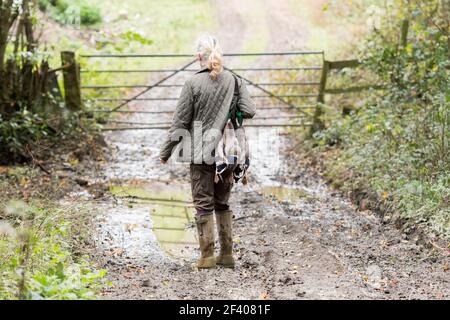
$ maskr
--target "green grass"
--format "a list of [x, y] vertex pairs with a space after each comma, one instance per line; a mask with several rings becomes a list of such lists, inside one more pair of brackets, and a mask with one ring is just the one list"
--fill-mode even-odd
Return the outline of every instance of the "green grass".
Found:
[[103, 270], [97, 270], [77, 245], [86, 240], [88, 236], [85, 225], [88, 220], [87, 209], [80, 206], [63, 207], [45, 202], [32, 201], [32, 206], [20, 201], [10, 201], [1, 205], [0, 214], [0, 300], [11, 299], [49, 299], [53, 300], [80, 299], [97, 299], [100, 292], [107, 283], [103, 278], [107, 273]]
[[[245, 21], [247, 28], [246, 32], [251, 36], [247, 39], [244, 38], [245, 42], [242, 48], [236, 52], [245, 52], [249, 53], [260, 52], [264, 52], [266, 49], [270, 39], [270, 31], [264, 7], [258, 0], [247, 0], [245, 5], [242, 6], [239, 13], [243, 21]], [[243, 57], [239, 59], [239, 64], [243, 66], [248, 66], [258, 58], [256, 57]]]
[[[152, 53], [171, 52], [176, 53], [193, 51], [193, 42], [200, 32], [209, 30], [214, 27], [209, 5], [208, 1], [185, 0], [163, 1], [150, 0], [150, 1], [139, 0], [121, 1], [115, 0], [111, 1], [99, 0], [91, 1], [101, 8], [105, 21], [101, 29], [114, 35], [118, 35], [125, 32], [132, 31], [140, 34], [144, 37], [152, 40], [154, 42], [149, 45], [143, 45], [139, 42], [123, 43], [123, 51], [134, 53]], [[106, 47], [99, 51], [103, 52], [115, 51], [112, 47]]]
[[320, 0], [316, 1], [300, 0], [290, 0], [292, 8], [299, 18], [308, 26], [306, 48], [325, 51], [327, 60], [342, 60], [354, 58], [355, 53], [354, 50], [363, 36], [368, 32], [367, 24], [367, 8], [373, 5], [378, 5], [382, 2], [378, 0], [342, 1], [338, 1]]
[[[78, 54], [95, 52], [102, 53], [146, 54], [157, 53], [194, 53], [194, 41], [201, 33], [209, 31], [215, 28], [214, 22], [209, 2], [192, 0], [188, 1], [181, 0], [169, 1], [153, 1], [134, 0], [125, 2], [121, 1], [113, 1], [95, 0], [95, 4], [101, 7], [105, 22], [101, 28], [106, 36], [99, 36], [95, 46], [82, 46], [77, 50]], [[190, 58], [152, 58], [134, 59], [81, 59], [82, 69], [134, 69], [138, 70], [149, 69], [176, 68], [186, 63]], [[82, 83], [96, 85], [113, 84], [140, 85], [149, 83], [149, 77], [153, 75], [143, 73], [121, 74], [84, 74], [82, 76]], [[114, 89], [99, 91], [84, 90], [86, 96], [121, 97], [129, 96], [133, 90], [127, 89]], [[107, 104], [111, 106], [115, 103]]]

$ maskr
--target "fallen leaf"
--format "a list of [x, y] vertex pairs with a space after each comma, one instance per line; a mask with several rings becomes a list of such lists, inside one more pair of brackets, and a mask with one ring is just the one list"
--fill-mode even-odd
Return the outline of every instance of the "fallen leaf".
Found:
[[124, 252], [124, 249], [120, 248], [115, 248], [114, 250], [113, 248], [112, 254], [115, 256], [122, 256]]
[[9, 173], [9, 167], [4, 166], [0, 166], [0, 174], [4, 174]]
[[269, 300], [269, 294], [266, 292], [265, 292], [261, 294], [259, 298], [259, 300]]
[[20, 180], [20, 184], [22, 187], [26, 187], [28, 185], [29, 181], [26, 177], [22, 177]]
[[71, 159], [70, 158], [69, 162], [72, 167], [76, 167], [79, 163], [79, 160], [75, 158]]

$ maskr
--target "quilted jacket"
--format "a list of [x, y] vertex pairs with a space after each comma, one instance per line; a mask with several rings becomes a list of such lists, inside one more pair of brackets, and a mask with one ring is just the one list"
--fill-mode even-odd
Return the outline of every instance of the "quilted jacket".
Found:
[[[210, 160], [210, 156], [221, 138], [223, 130], [228, 119], [231, 104], [234, 92], [235, 81], [231, 72], [225, 70], [214, 80], [211, 78], [207, 69], [203, 69], [197, 73], [184, 84], [172, 121], [171, 127], [163, 144], [160, 153], [160, 159], [168, 161], [174, 151], [176, 146], [180, 143], [182, 150], [182, 161], [198, 164], [205, 163], [212, 164]], [[256, 109], [255, 105], [242, 79], [238, 78], [240, 98], [239, 105], [245, 119], [251, 118], [255, 115]], [[208, 135], [210, 132], [214, 133], [213, 139]]]

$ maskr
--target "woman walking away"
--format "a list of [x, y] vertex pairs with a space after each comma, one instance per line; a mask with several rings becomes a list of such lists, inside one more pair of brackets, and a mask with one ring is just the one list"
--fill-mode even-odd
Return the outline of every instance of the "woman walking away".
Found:
[[[218, 40], [211, 36], [202, 36], [197, 43], [197, 52], [196, 56], [202, 68], [185, 83], [177, 106], [167, 138], [162, 147], [160, 154], [160, 159], [163, 164], [167, 163], [176, 146], [182, 141], [182, 152], [184, 156], [188, 155], [193, 200], [196, 211], [196, 220], [201, 256], [197, 265], [199, 269], [213, 268], [217, 265], [233, 268], [235, 264], [232, 253], [232, 224], [233, 214], [229, 206], [230, 193], [233, 185], [233, 174], [232, 169], [222, 171], [218, 180], [214, 155], [214, 151], [218, 144], [230, 116], [230, 109], [235, 96], [239, 93], [238, 106], [243, 118], [252, 118], [256, 112], [254, 104], [242, 80], [223, 68], [223, 55]], [[214, 257], [214, 211], [220, 244], [220, 253], [218, 257]]]

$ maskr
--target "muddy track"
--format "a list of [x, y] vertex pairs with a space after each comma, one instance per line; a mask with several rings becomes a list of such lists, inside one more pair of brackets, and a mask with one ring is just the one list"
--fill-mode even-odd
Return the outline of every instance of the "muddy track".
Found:
[[[235, 215], [235, 246], [237, 262], [237, 269], [196, 270], [195, 263], [198, 254], [191, 210], [188, 205], [189, 185], [187, 165], [172, 164], [162, 167], [158, 162], [158, 148], [166, 132], [161, 130], [120, 132], [108, 135], [107, 139], [112, 151], [102, 173], [104, 181], [115, 186], [111, 196], [96, 204], [100, 212], [97, 221], [98, 228], [96, 236], [98, 263], [108, 269], [113, 286], [104, 292], [105, 299], [338, 299], [449, 298], [448, 257], [423, 247], [414, 239], [410, 239], [392, 226], [383, 224], [377, 216], [367, 211], [357, 211], [346, 198], [329, 189], [321, 178], [309, 169], [304, 161], [290, 150], [296, 142], [294, 138], [276, 131], [254, 129], [249, 132], [250, 136], [266, 142], [257, 147], [252, 168], [252, 180], [249, 187], [238, 186], [231, 197]], [[307, 37], [307, 28], [289, 11], [289, 1], [265, 0], [266, 22], [273, 31], [268, 49], [275, 50], [302, 49], [301, 39]], [[241, 46], [249, 35], [237, 1], [233, 1], [227, 12], [217, 9], [219, 25], [224, 26], [220, 33], [226, 41], [224, 47], [238, 51], [235, 45]], [[173, 107], [170, 103], [162, 103], [156, 106], [131, 105], [137, 110], [148, 108], [156, 110]], [[157, 122], [169, 119], [162, 116], [157, 119], [135, 114], [131, 119]], [[174, 92], [160, 89], [152, 95], [174, 96]], [[182, 81], [187, 76], [181, 74], [173, 83]], [[241, 39], [239, 43], [228, 44], [235, 38]], [[280, 149], [280, 157], [274, 146], [277, 142]], [[259, 64], [269, 62], [265, 60], [253, 62]]]

